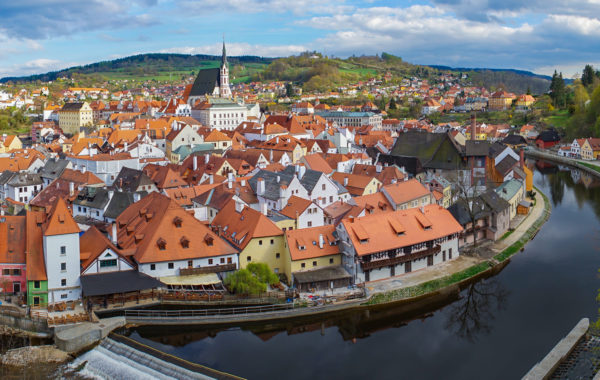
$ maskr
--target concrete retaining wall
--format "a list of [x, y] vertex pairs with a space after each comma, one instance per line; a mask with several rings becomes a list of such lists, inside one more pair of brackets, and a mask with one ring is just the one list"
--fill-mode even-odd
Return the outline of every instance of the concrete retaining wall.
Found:
[[544, 380], [549, 378], [560, 364], [565, 360], [588, 330], [589, 326], [589, 318], [583, 318], [569, 333], [566, 337], [561, 340], [546, 356], [543, 360], [535, 365], [523, 378], [523, 380]]
[[55, 333], [55, 343], [58, 348], [69, 353], [75, 353], [93, 345], [105, 338], [111, 331], [125, 325], [125, 317], [114, 317], [100, 320], [99, 324], [87, 322], [69, 326], [60, 326]]
[[44, 320], [32, 319], [26, 316], [20, 316], [9, 314], [4, 313], [0, 313], [0, 324], [8, 326], [12, 328], [18, 329], [33, 333], [41, 337], [53, 337], [53, 329], [48, 327], [47, 321]]

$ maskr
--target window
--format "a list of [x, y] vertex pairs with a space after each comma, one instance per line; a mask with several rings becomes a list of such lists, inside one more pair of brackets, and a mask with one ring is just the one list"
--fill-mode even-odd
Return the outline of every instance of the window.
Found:
[[15, 268], [14, 270], [13, 268], [13, 276], [20, 276], [21, 272], [19, 268]]
[[101, 260], [100, 263], [100, 267], [112, 267], [117, 266], [117, 259], [111, 259], [109, 260]]
[[330, 264], [333, 264], [334, 263], [334, 259], [332, 258], [330, 258], [329, 261]]
[[64, 262], [62, 263], [61, 264], [61, 271], [66, 271], [66, 263]]
[[67, 285], [67, 283], [66, 279], [61, 279], [61, 286], [63, 286], [63, 287]]
[[227, 264], [232, 264], [232, 259], [233, 258], [229, 257], [227, 259]]
[[313, 267], [316, 267], [317, 265], [317, 261], [313, 261], [312, 265], [313, 263]]
[[225, 262], [225, 258], [220, 258], [220, 264], [224, 264]]
[[3, 269], [3, 275], [5, 276], [9, 276], [10, 274], [10, 269]]
[[276, 253], [276, 258], [279, 259], [280, 257], [280, 253]]
[[247, 261], [250, 262], [251, 260], [251, 256], [247, 256]]
[[308, 221], [307, 224], [308, 227], [311, 227], [312, 226], [312, 222], [310, 221]]
[[301, 263], [301, 268], [305, 268], [305, 263]]
[[61, 255], [65, 255], [66, 253], [66, 246], [61, 246], [60, 249], [60, 253]]
[[259, 245], [262, 245], [262, 240], [259, 240]]
[[173, 269], [174, 267], [174, 263], [170, 262], [169, 264], [168, 262], [168, 269]]
[[322, 190], [326, 190], [326, 184], [322, 184]]
[[68, 296], [67, 294], [61, 294], [61, 299], [65, 299], [69, 297]]
[[150, 266], [150, 270], [154, 271], [156, 268], [155, 264], [151, 264]]
[[270, 242], [271, 245], [275, 244], [274, 243], [274, 239], [271, 239]]
[[40, 289], [40, 281], [34, 281], [34, 289]]

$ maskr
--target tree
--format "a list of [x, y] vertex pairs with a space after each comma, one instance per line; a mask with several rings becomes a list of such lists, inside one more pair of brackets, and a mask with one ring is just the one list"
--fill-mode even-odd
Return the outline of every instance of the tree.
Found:
[[398, 108], [397, 107], [396, 101], [394, 97], [392, 97], [389, 104], [389, 108], [390, 110], [394, 110]]
[[594, 83], [595, 73], [593, 66], [588, 64], [585, 67], [582, 74], [581, 79], [583, 86], [587, 87]]
[[237, 294], [250, 294], [254, 295], [264, 293], [267, 288], [267, 284], [273, 285], [279, 282], [278, 276], [271, 271], [267, 264], [261, 263], [250, 263], [245, 269], [241, 269], [227, 277], [224, 282], [227, 287], [233, 292]]
[[555, 69], [552, 79], [550, 87], [551, 97], [553, 101], [553, 105], [557, 108], [565, 107], [565, 100], [566, 96], [565, 91], [565, 85], [562, 73], [562, 71], [559, 75]]

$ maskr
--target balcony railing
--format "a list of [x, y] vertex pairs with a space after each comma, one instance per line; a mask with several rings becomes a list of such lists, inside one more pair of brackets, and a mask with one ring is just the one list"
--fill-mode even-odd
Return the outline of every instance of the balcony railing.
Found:
[[361, 262], [361, 266], [363, 270], [377, 269], [383, 267], [396, 265], [410, 261], [418, 259], [439, 253], [441, 250], [441, 246], [439, 245], [434, 246], [434, 247], [421, 251], [414, 253], [396, 256], [397, 257], [380, 260], [376, 260], [368, 262]]
[[198, 268], [180, 268], [179, 273], [181, 276], [194, 275], [210, 273], [214, 273], [237, 270], [236, 264], [221, 264], [223, 265], [218, 265], [202, 267]]

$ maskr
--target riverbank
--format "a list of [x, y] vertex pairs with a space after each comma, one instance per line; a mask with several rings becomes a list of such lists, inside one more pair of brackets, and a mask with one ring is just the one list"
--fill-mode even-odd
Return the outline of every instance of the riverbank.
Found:
[[579, 159], [574, 159], [572, 158], [559, 156], [555, 154], [548, 152], [541, 151], [537, 149], [531, 149], [525, 151], [525, 155], [531, 157], [551, 161], [556, 163], [568, 165], [584, 171], [599, 178], [600, 178], [600, 164], [596, 164], [597, 161], [583, 161]]
[[440, 295], [448, 297], [454, 296], [466, 286], [484, 277], [488, 277], [498, 273], [508, 264], [510, 257], [523, 249], [527, 242], [534, 238], [541, 227], [550, 216], [551, 208], [549, 200], [540, 190], [536, 189], [535, 203], [530, 212], [512, 232], [493, 244], [481, 244], [480, 252], [473, 255], [462, 255], [455, 259], [430, 268], [426, 268], [419, 271], [365, 284], [366, 298], [340, 302], [317, 306], [302, 306], [282, 310], [253, 313], [218, 315], [187, 314], [158, 310], [146, 313], [126, 312], [125, 317], [128, 324], [141, 325], [176, 325], [180, 324], [199, 325], [218, 325], [247, 324], [297, 318], [320, 316], [353, 310], [367, 309], [376, 305], [405, 307], [414, 301], [419, 307], [426, 307], [428, 302], [439, 302]]

